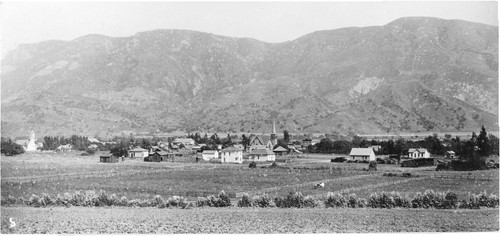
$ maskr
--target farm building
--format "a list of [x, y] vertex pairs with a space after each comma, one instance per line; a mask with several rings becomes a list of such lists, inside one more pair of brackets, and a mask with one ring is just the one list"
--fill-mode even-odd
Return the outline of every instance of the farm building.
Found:
[[149, 151], [145, 149], [141, 148], [135, 148], [128, 151], [128, 156], [131, 158], [144, 158], [149, 156]]
[[416, 158], [430, 158], [430, 153], [426, 150], [428, 149], [422, 148], [410, 148], [408, 152], [408, 156], [413, 159]]
[[105, 163], [118, 163], [119, 161], [119, 157], [116, 156], [110, 153], [108, 153], [100, 155], [100, 162]]
[[216, 150], [204, 150], [202, 153], [202, 158], [207, 161], [211, 159], [218, 159], [219, 157], [219, 152]]
[[273, 152], [280, 156], [285, 154], [289, 151], [288, 150], [280, 146], [279, 146], [273, 150]]
[[243, 161], [243, 150], [235, 147], [229, 147], [227, 148], [222, 150], [220, 154], [220, 158], [222, 163], [237, 163], [241, 164]]
[[71, 144], [67, 144], [65, 145], [61, 145], [58, 147], [56, 149], [57, 152], [63, 152], [72, 151], [73, 147]]
[[168, 156], [168, 153], [164, 151], [155, 151], [155, 152], [150, 154], [146, 157], [144, 159], [145, 162], [157, 162], [166, 161]]
[[195, 141], [193, 139], [189, 138], [177, 138], [171, 143], [176, 145], [178, 146], [182, 144], [183, 145], [186, 147], [188, 146], [192, 146], [195, 145]]
[[445, 155], [446, 155], [446, 158], [451, 159], [455, 159], [456, 158], [455, 153], [454, 151], [447, 151]]
[[375, 161], [376, 159], [375, 154], [372, 148], [352, 148], [350, 154], [350, 158], [351, 160], [360, 161]]
[[254, 150], [249, 154], [250, 158], [248, 158], [252, 161], [256, 162], [275, 161], [276, 159], [276, 155], [274, 152], [267, 149], [256, 149], [258, 150]]

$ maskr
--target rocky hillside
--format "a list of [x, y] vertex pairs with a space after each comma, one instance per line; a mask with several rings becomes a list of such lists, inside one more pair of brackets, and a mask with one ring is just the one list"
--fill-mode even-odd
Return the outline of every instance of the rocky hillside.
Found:
[[40, 135], [72, 134], [108, 136], [126, 131], [153, 131], [192, 130], [224, 132], [267, 132], [273, 119], [277, 121], [278, 130], [286, 129], [292, 132], [341, 132], [372, 133], [410, 131], [461, 131], [478, 130], [483, 123], [488, 130], [498, 130], [498, 27], [462, 21], [415, 17], [398, 19], [386, 25], [360, 28], [346, 28], [311, 33], [292, 41], [275, 44], [244, 38], [233, 38], [198, 32], [181, 30], [158, 30], [140, 33], [130, 37], [114, 38], [101, 35], [89, 35], [70, 41], [49, 41], [21, 46], [7, 55], [1, 63], [2, 136], [25, 135], [31, 127]]

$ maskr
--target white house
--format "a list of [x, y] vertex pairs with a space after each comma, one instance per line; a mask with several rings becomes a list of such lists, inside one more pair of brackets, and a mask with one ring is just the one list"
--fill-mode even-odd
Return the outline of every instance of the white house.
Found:
[[375, 161], [376, 159], [375, 154], [373, 150], [373, 148], [352, 148], [350, 154], [350, 160], [365, 161]]
[[219, 152], [216, 150], [204, 150], [202, 153], [202, 158], [207, 161], [211, 159], [218, 159], [219, 157]]
[[222, 150], [220, 154], [220, 158], [222, 163], [237, 163], [241, 164], [243, 161], [243, 149], [238, 148], [234, 147], [229, 147], [227, 148]]
[[249, 160], [251, 161], [258, 162], [275, 161], [276, 159], [276, 154], [272, 151], [268, 149], [255, 149], [257, 150], [253, 150], [249, 155], [250, 156]]
[[145, 149], [141, 148], [135, 148], [128, 151], [128, 157], [133, 158], [144, 158], [149, 156], [149, 151]]
[[196, 143], [195, 142], [193, 139], [189, 138], [177, 138], [171, 143], [177, 145], [178, 145], [182, 144], [187, 147], [188, 146], [192, 146]]
[[430, 158], [430, 153], [424, 148], [410, 148], [408, 152], [409, 159], [410, 158], [412, 159], [417, 158]]

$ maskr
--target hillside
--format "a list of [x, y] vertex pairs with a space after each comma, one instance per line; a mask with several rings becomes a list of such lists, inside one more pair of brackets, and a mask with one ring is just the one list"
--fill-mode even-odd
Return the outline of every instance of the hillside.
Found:
[[115, 38], [99, 35], [89, 35], [70, 41], [49, 41], [21, 46], [7, 55], [1, 63], [2, 136], [18, 136], [28, 134], [31, 127], [39, 135], [74, 134], [107, 136], [127, 131], [144, 131], [197, 130], [213, 132], [268, 132], [273, 119], [277, 121], [278, 130], [286, 129], [292, 132], [341, 132], [370, 133], [420, 131], [461, 131], [478, 130], [483, 123], [488, 130], [498, 130], [498, 27], [456, 20], [445, 20], [434, 18], [413, 17], [398, 19], [386, 25], [358, 28], [347, 28], [315, 32], [287, 42], [274, 44], [246, 38], [233, 38], [185, 30], [158, 30], [139, 33], [131, 37]]

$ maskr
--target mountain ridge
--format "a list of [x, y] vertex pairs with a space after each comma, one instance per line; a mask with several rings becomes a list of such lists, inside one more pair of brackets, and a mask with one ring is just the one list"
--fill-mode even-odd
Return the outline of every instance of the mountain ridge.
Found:
[[[137, 33], [132, 36], [115, 38], [102, 35], [87, 35], [68, 42], [44, 42], [10, 52], [2, 62], [2, 134], [24, 133], [32, 125], [37, 133], [54, 134], [72, 133], [103, 136], [117, 134], [124, 130], [143, 131], [199, 130], [225, 132], [265, 132], [270, 120], [277, 120], [278, 127], [293, 132], [356, 132], [361, 133], [423, 131], [452, 131], [475, 130], [483, 124], [490, 130], [498, 130], [498, 36], [498, 27], [463, 21], [409, 17], [395, 20], [383, 26], [353, 27], [313, 32], [293, 40], [280, 43], [268, 43], [249, 38], [235, 38], [194, 31], [161, 29]], [[402, 95], [399, 90], [408, 91]]]

